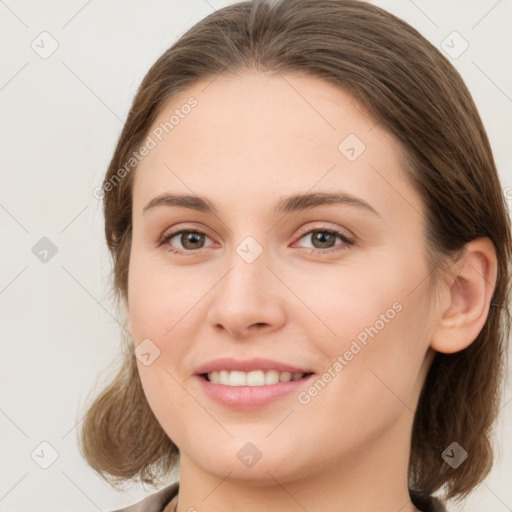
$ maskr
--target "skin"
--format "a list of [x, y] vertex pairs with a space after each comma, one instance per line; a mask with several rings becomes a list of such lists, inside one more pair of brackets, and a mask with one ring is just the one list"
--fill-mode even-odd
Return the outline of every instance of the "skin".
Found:
[[[193, 96], [199, 103], [142, 161], [136, 170], [133, 193], [133, 227], [127, 303], [128, 327], [136, 346], [148, 337], [161, 353], [148, 367], [138, 361], [142, 384], [151, 408], [166, 433], [181, 450], [179, 510], [220, 511], [311, 511], [408, 512], [416, 510], [408, 497], [407, 470], [412, 424], [419, 394], [435, 350], [454, 353], [474, 341], [486, 319], [496, 273], [495, 251], [487, 238], [468, 243], [466, 254], [440, 281], [436, 294], [432, 295], [425, 249], [424, 208], [420, 197], [407, 181], [397, 141], [382, 129], [347, 92], [319, 79], [298, 74], [278, 75], [246, 72], [235, 77], [221, 76], [212, 81], [196, 84], [172, 99], [154, 123], [155, 127]], [[299, 403], [295, 392], [255, 411], [234, 410], [208, 399], [193, 376], [198, 365], [220, 357], [240, 359], [262, 357], [312, 369], [319, 376], [350, 348], [352, 341], [397, 302], [403, 307], [308, 404]], [[278, 199], [295, 193], [344, 191], [369, 203], [379, 214], [347, 204], [331, 204], [285, 215], [275, 215], [272, 206]], [[165, 205], [143, 212], [144, 205], [164, 191], [205, 196], [218, 208], [218, 215]], [[159, 239], [172, 228], [198, 230], [208, 235], [186, 254], [170, 253], [171, 242], [158, 246]], [[324, 253], [308, 229], [336, 228], [355, 242], [349, 246], [337, 237], [328, 248], [340, 250]], [[349, 161], [337, 147], [351, 132], [364, 142], [366, 149], [355, 161]], [[246, 263], [235, 250], [247, 236], [252, 236], [264, 250], [253, 263]], [[245, 467], [236, 454], [249, 441], [263, 454], [253, 467]], [[171, 245], [187, 253], [187, 238], [176, 236]], [[165, 510], [174, 510], [174, 500]]]

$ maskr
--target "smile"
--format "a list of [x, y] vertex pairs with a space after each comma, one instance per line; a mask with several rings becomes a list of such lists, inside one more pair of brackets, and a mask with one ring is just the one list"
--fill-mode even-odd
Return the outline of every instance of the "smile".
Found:
[[276, 370], [271, 369], [269, 370], [256, 370], [248, 372], [240, 371], [231, 371], [227, 370], [213, 371], [202, 376], [212, 383], [235, 387], [238, 386], [259, 386], [272, 385], [281, 382], [288, 382], [302, 379], [307, 374], [303, 373], [280, 372]]

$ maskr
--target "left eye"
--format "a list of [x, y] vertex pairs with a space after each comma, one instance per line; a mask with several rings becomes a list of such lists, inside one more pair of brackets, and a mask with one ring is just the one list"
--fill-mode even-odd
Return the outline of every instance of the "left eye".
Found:
[[[354, 242], [341, 232], [334, 229], [321, 228], [323, 229], [313, 229], [301, 235], [300, 239], [310, 237], [312, 246], [308, 248], [314, 251], [321, 251], [325, 252], [339, 250], [343, 249], [346, 246], [352, 245]], [[194, 252], [198, 249], [202, 249], [206, 238], [211, 240], [209, 236], [200, 231], [194, 230], [182, 230], [168, 234], [164, 237], [160, 245], [169, 244], [169, 251], [180, 254], [184, 254]], [[179, 240], [182, 248], [175, 248], [172, 242], [175, 238]], [[334, 245], [337, 238], [341, 240], [342, 244]]]
[[[312, 250], [328, 250], [326, 251], [338, 250], [337, 247], [338, 247], [348, 245], [352, 245], [354, 243], [348, 237], [339, 231], [332, 229], [323, 228], [321, 229], [313, 229], [303, 234], [300, 238], [310, 237], [311, 242], [313, 246]], [[342, 242], [342, 244], [333, 245], [338, 237]]]

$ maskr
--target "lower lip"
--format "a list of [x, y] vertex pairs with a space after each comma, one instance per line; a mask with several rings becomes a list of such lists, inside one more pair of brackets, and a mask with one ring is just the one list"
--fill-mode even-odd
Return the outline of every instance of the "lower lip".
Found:
[[231, 386], [213, 383], [200, 376], [196, 376], [205, 393], [213, 400], [225, 406], [242, 409], [250, 409], [264, 406], [294, 392], [297, 393], [315, 375], [312, 374], [307, 377], [295, 381], [283, 382], [270, 385], [256, 386]]

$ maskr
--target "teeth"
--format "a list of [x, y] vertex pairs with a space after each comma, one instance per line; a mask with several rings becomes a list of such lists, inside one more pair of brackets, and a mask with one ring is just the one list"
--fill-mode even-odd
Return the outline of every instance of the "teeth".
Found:
[[237, 371], [233, 371], [229, 373], [229, 379], [228, 381], [230, 386], [242, 386], [246, 385], [246, 376], [244, 372]]
[[232, 386], [259, 386], [276, 384], [280, 382], [286, 382], [295, 381], [300, 379], [306, 374], [302, 373], [279, 372], [275, 370], [269, 370], [265, 371], [261, 370], [257, 370], [249, 372], [220, 370], [208, 373], [208, 380], [213, 383]]

